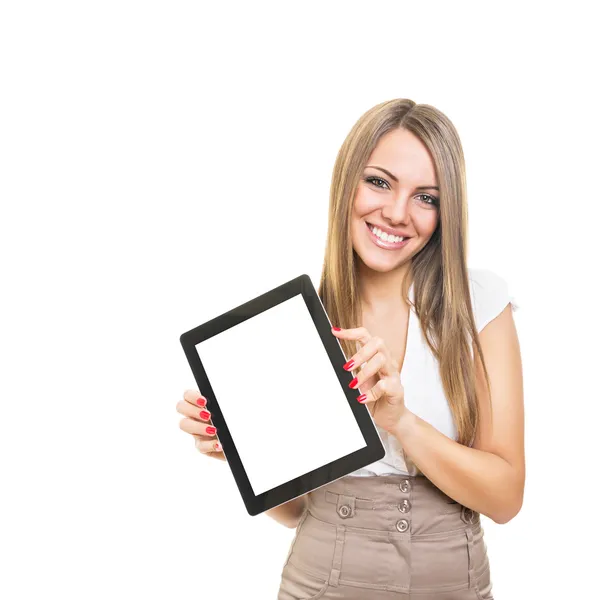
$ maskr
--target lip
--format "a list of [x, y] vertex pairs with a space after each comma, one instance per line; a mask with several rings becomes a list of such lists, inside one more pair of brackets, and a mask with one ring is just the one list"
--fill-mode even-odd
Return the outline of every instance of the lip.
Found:
[[388, 227], [377, 224], [367, 222], [367, 225], [371, 225], [390, 235], [396, 235], [396, 236], [409, 238], [412, 236], [409, 236], [404, 232], [388, 228]]
[[369, 226], [369, 224], [365, 222], [367, 227], [368, 233], [373, 243], [383, 249], [390, 250], [394, 250], [402, 248], [409, 242], [411, 238], [409, 237], [401, 242], [392, 243], [384, 241], [377, 237], [373, 232]]

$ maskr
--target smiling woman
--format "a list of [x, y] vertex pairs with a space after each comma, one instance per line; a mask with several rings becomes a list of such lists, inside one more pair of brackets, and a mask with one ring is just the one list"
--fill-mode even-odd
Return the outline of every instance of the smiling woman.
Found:
[[327, 598], [384, 599], [418, 593], [420, 600], [493, 600], [491, 574], [480, 514], [504, 524], [521, 510], [525, 477], [521, 362], [508, 285], [502, 277], [487, 269], [471, 269], [466, 266], [467, 234], [466, 176], [462, 149], [457, 131], [447, 117], [436, 108], [401, 98], [378, 104], [363, 115], [351, 130], [338, 153], [331, 184], [328, 233], [323, 271], [318, 292], [349, 363], [346, 368], [356, 372], [352, 386], [371, 413], [387, 452], [382, 460], [309, 493], [297, 518], [298, 527], [282, 572], [278, 600]]
[[[372, 276], [369, 272], [394, 271], [394, 279], [399, 283], [406, 278], [411, 258], [427, 245], [439, 224], [439, 198], [424, 191], [439, 190], [435, 166], [425, 145], [408, 129], [398, 127], [383, 135], [373, 150], [358, 182], [351, 214], [350, 229], [354, 248], [360, 259], [356, 267], [362, 271], [360, 281]], [[362, 299], [365, 305], [373, 304], [372, 299], [365, 295], [363, 287]], [[364, 236], [365, 226], [369, 232], [369, 236]], [[380, 252], [374, 246], [391, 252]], [[405, 238], [399, 243], [398, 237]]]

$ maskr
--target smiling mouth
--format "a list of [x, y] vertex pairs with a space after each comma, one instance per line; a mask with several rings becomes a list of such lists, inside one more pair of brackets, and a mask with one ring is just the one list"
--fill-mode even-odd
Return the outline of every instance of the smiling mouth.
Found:
[[391, 248], [400, 247], [408, 241], [411, 237], [393, 236], [383, 232], [378, 228], [370, 223], [366, 222], [368, 228], [372, 238], [376, 241], [376, 243], [382, 247], [387, 247]]

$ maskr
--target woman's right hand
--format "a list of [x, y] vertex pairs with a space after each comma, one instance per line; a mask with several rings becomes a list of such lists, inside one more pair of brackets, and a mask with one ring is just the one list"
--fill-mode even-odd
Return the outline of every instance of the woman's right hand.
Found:
[[199, 391], [193, 390], [186, 390], [183, 395], [183, 399], [178, 402], [175, 409], [185, 417], [180, 422], [180, 428], [184, 431], [192, 435], [195, 439], [196, 448], [202, 453], [221, 460], [226, 461], [226, 458], [216, 436], [216, 431], [210, 419], [210, 412], [206, 409], [207, 399], [201, 395]]

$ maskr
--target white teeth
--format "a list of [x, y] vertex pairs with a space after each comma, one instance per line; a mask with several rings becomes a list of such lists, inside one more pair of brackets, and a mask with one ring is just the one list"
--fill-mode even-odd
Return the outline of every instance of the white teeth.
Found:
[[375, 235], [384, 241], [387, 241], [392, 243], [396, 243], [402, 241], [407, 238], [387, 234], [387, 233], [381, 231], [379, 228], [371, 226], [371, 229]]

